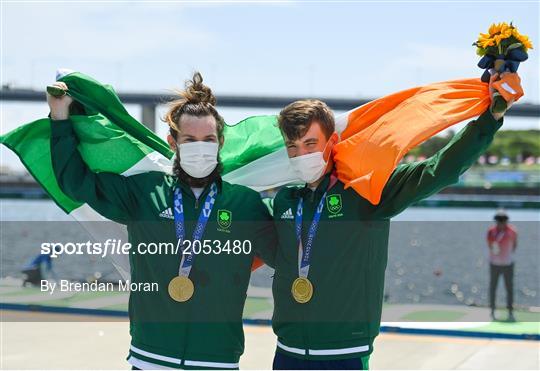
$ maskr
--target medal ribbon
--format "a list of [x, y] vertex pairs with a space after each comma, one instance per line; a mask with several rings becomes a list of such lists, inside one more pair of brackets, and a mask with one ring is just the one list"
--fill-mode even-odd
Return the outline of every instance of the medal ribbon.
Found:
[[303, 207], [303, 199], [301, 196], [298, 204], [295, 219], [295, 226], [296, 234], [299, 246], [298, 265], [299, 277], [307, 278], [309, 271], [310, 265], [311, 251], [324, 205], [325, 199], [328, 192], [337, 182], [337, 177], [332, 173], [330, 180], [330, 182], [319, 203], [316, 210], [311, 224], [309, 229], [305, 249], [302, 240], [302, 229]]
[[[215, 182], [210, 185], [210, 190], [206, 198], [193, 233], [192, 240], [197, 241], [201, 240], [208, 220], [215, 202], [217, 191], [217, 186]], [[182, 193], [180, 188], [176, 186], [174, 193], [174, 214], [176, 235], [178, 240], [183, 241], [185, 236], [185, 230], [184, 215]], [[184, 254], [182, 250], [182, 258], [180, 263], [179, 272], [179, 276], [188, 276], [192, 267], [194, 259], [194, 254]]]

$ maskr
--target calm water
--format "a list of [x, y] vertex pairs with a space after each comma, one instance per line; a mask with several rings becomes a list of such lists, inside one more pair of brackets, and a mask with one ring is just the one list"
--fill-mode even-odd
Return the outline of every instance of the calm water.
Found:
[[[467, 304], [487, 305], [488, 270], [485, 234], [491, 223], [495, 209], [443, 208], [410, 208], [394, 219], [391, 227], [388, 264], [386, 274], [386, 294], [388, 302], [411, 303]], [[0, 200], [0, 218], [2, 222], [1, 266], [2, 276], [22, 277], [19, 269], [39, 251], [39, 242], [46, 238], [63, 239], [53, 230], [38, 230], [36, 221], [72, 221], [50, 200], [7, 200]], [[540, 256], [538, 247], [540, 243], [540, 210], [509, 210], [511, 221], [518, 229], [519, 243], [515, 258], [515, 305], [528, 306], [540, 306]], [[60, 278], [83, 280], [97, 272], [112, 280], [118, 279], [119, 275], [107, 260], [92, 259], [88, 256], [65, 256], [55, 260], [55, 270]], [[270, 287], [272, 271], [267, 268], [254, 272], [251, 284]], [[499, 305], [504, 303], [503, 282], [501, 277], [498, 294]], [[68, 239], [71, 232], [66, 230], [63, 237]], [[9, 221], [19, 221], [27, 223], [9, 223]]]

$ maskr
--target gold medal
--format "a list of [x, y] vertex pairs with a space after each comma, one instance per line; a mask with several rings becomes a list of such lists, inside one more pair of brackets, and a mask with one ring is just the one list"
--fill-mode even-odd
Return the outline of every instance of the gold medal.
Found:
[[171, 298], [178, 302], [185, 302], [189, 300], [193, 296], [194, 290], [194, 285], [192, 281], [188, 277], [184, 276], [175, 276], [170, 282], [168, 286], [168, 292]]
[[292, 285], [291, 292], [295, 300], [299, 303], [305, 303], [309, 302], [312, 297], [313, 293], [313, 285], [308, 279], [303, 277], [298, 277], [300, 278], [296, 278]]

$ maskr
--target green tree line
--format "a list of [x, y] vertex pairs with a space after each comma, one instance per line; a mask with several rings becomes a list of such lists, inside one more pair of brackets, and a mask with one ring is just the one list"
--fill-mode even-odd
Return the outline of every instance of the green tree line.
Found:
[[[501, 130], [496, 134], [493, 142], [486, 152], [486, 155], [494, 155], [500, 158], [507, 157], [513, 162], [532, 156], [535, 157], [540, 157], [540, 130], [533, 129], [529, 130]], [[430, 157], [447, 144], [455, 134], [453, 131], [449, 131], [443, 135], [439, 135], [432, 138], [411, 150], [409, 154], [417, 157], [420, 156]]]

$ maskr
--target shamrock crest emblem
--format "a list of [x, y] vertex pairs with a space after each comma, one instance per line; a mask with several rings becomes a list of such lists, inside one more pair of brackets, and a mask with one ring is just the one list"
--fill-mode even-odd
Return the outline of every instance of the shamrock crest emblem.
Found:
[[217, 221], [219, 226], [226, 229], [230, 227], [232, 220], [232, 212], [228, 210], [218, 210], [217, 217]]
[[331, 194], [333, 195], [328, 195], [326, 198], [326, 202], [327, 208], [330, 213], [335, 214], [339, 212], [342, 208], [342, 199], [340, 194]]

